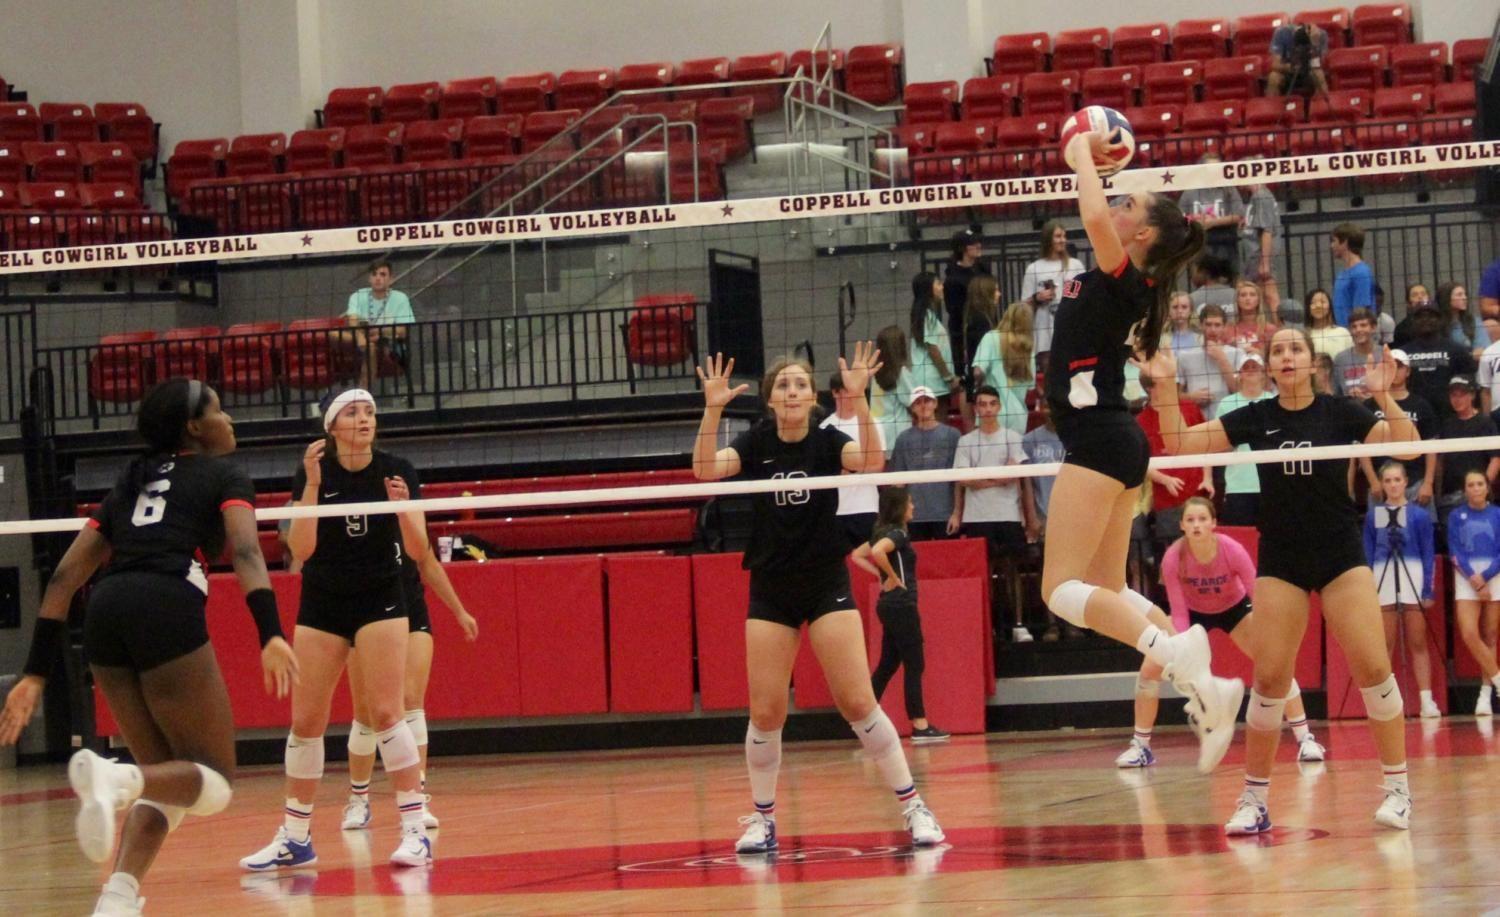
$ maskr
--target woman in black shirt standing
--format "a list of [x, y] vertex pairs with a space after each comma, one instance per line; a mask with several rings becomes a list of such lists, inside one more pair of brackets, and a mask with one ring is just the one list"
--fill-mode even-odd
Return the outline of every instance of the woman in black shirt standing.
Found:
[[1042, 592], [1052, 613], [1078, 628], [1090, 628], [1139, 650], [1189, 698], [1189, 719], [1201, 739], [1199, 769], [1206, 773], [1220, 762], [1230, 742], [1244, 684], [1211, 676], [1208, 637], [1200, 625], [1173, 636], [1159, 626], [1167, 617], [1150, 600], [1126, 586], [1126, 563], [1133, 516], [1150, 457], [1149, 445], [1124, 396], [1124, 368], [1133, 355], [1150, 359], [1160, 343], [1175, 280], [1186, 263], [1203, 247], [1203, 229], [1187, 220], [1170, 197], [1144, 192], [1123, 196], [1111, 207], [1094, 161], [1109, 146], [1101, 135], [1086, 131], [1070, 141], [1069, 156], [1076, 166], [1080, 216], [1096, 256], [1096, 267], [1062, 283], [1044, 392], [1066, 454], [1051, 495], [1047, 517]]
[[[856, 607], [845, 562], [847, 547], [837, 520], [837, 489], [779, 491], [754, 495], [752, 538], [743, 564], [750, 572], [750, 597], [745, 639], [751, 719], [744, 742], [755, 813], [740, 820], [747, 828], [735, 847], [738, 853], [767, 853], [778, 849], [774, 815], [775, 791], [790, 682], [803, 624], [840, 711], [904, 807], [903, 814], [915, 845], [939, 844], [945, 836], [916, 791], [894, 726], [874, 700], [861, 617]], [[749, 386], [729, 386], [734, 362], [717, 355], [700, 368], [706, 406], [694, 450], [694, 474], [700, 479], [786, 479], [830, 476], [882, 467], [883, 455], [865, 396], [869, 377], [880, 368], [878, 351], [869, 342], [857, 344], [853, 361], [839, 360], [845, 392], [852, 396], [859, 425], [859, 443], [833, 427], [820, 427], [811, 420], [817, 393], [810, 365], [785, 358], [771, 366], [762, 381], [761, 396], [770, 414], [723, 449], [716, 448], [722, 409]]]
[[[1256, 641], [1254, 685], [1248, 710], [1245, 789], [1225, 830], [1230, 835], [1257, 834], [1271, 829], [1266, 802], [1270, 774], [1280, 736], [1280, 724], [1307, 621], [1310, 592], [1318, 592], [1329, 631], [1345, 653], [1353, 679], [1359, 685], [1384, 772], [1384, 799], [1374, 817], [1379, 825], [1406, 830], [1412, 803], [1407, 782], [1403, 702], [1387, 653], [1375, 580], [1363, 550], [1360, 514], [1347, 491], [1347, 459], [1274, 461], [1257, 465], [1262, 495], [1257, 523], [1260, 539], [1256, 586]], [[1360, 402], [1313, 392], [1314, 347], [1305, 330], [1288, 328], [1274, 333], [1268, 350], [1269, 370], [1278, 387], [1278, 397], [1252, 403], [1206, 423], [1186, 427], [1178, 407], [1175, 362], [1169, 353], [1160, 354], [1147, 368], [1158, 383], [1151, 392], [1169, 454], [1225, 452], [1247, 443], [1254, 451], [1418, 440], [1416, 428], [1388, 389], [1396, 368], [1388, 347], [1367, 371], [1366, 387], [1385, 415], [1382, 420]]]
[[104, 573], [88, 597], [84, 642], [91, 669], [136, 764], [118, 764], [81, 749], [69, 763], [69, 780], [83, 803], [76, 822], [79, 842], [89, 859], [103, 863], [114, 846], [117, 804], [131, 804], [114, 869], [98, 902], [98, 913], [140, 913], [139, 884], [166, 837], [187, 814], [212, 815], [229, 805], [235, 762], [234, 727], [229, 697], [207, 634], [205, 557], [217, 555], [227, 538], [235, 571], [259, 632], [266, 690], [285, 698], [298, 667], [283, 634], [256, 532], [253, 485], [241, 470], [221, 458], [236, 449], [233, 426], [213, 390], [197, 380], [173, 379], [156, 386], [142, 401], [137, 424], [148, 450], [131, 464], [73, 542], [52, 575], [43, 598], [24, 675], [7, 698], [0, 724], [0, 744], [12, 744], [31, 716], [45, 680], [61, 660], [67, 613], [74, 595], [107, 560]]

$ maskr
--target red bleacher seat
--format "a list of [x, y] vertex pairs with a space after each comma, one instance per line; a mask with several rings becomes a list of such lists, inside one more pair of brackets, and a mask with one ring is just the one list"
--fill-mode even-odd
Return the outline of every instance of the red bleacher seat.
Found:
[[76, 183], [82, 179], [82, 165], [77, 150], [71, 142], [24, 142], [22, 146], [22, 155], [30, 174], [30, 180], [34, 182], [55, 182]]
[[1373, 90], [1384, 86], [1384, 76], [1388, 59], [1387, 49], [1382, 46], [1362, 46], [1329, 51], [1326, 63], [1331, 88], [1346, 90]]
[[1056, 71], [1078, 71], [1106, 65], [1110, 44], [1109, 29], [1100, 27], [1060, 31], [1053, 45], [1051, 70]]
[[[626, 91], [664, 89], [671, 86], [675, 75], [675, 67], [671, 62], [660, 61], [625, 65], [618, 70], [616, 77], [616, 91]], [[622, 100], [633, 104], [643, 104], [669, 100], [669, 93], [665, 91], [658, 92], [641, 92], [629, 96]]]
[[1244, 103], [1239, 100], [1217, 100], [1191, 104], [1183, 107], [1181, 129], [1185, 133], [1204, 133], [1215, 132], [1222, 133], [1242, 126]]
[[46, 134], [52, 141], [73, 143], [95, 141], [99, 139], [98, 125], [93, 111], [88, 105], [80, 103], [42, 103], [39, 107], [39, 112]]
[[[498, 91], [497, 111], [501, 113], [525, 115], [535, 112], [548, 110], [555, 90], [559, 107], [581, 107], [573, 104], [563, 105], [563, 99], [575, 88], [568, 76], [579, 71], [570, 71], [563, 74], [561, 80], [549, 72], [545, 72], [508, 76], [501, 81]], [[592, 107], [596, 100], [583, 107]]]
[[1233, 54], [1240, 56], [1267, 56], [1270, 52], [1271, 41], [1277, 28], [1292, 21], [1286, 13], [1270, 13], [1238, 17], [1234, 22]]
[[672, 201], [691, 202], [695, 199], [702, 201], [720, 200], [724, 197], [723, 163], [726, 155], [723, 143], [717, 141], [708, 143], [700, 143], [697, 151], [680, 146], [668, 152], [670, 169], [669, 186]]
[[1372, 109], [1373, 92], [1357, 90], [1337, 90], [1329, 93], [1325, 96], [1315, 96], [1309, 104], [1308, 118], [1311, 123], [1348, 122], [1370, 117]]
[[[522, 132], [523, 152], [533, 151], [545, 144], [558, 134], [567, 131], [577, 123], [582, 113], [575, 109], [562, 109], [555, 111], [534, 112], [526, 116]], [[558, 141], [553, 148], [571, 149], [574, 145], [569, 141]]]
[[1349, 148], [1350, 128], [1345, 124], [1327, 124], [1319, 126], [1310, 126], [1293, 130], [1289, 135], [1288, 154], [1294, 156], [1342, 152]]
[[622, 148], [628, 135], [633, 136], [639, 131], [644, 131], [648, 125], [644, 123], [631, 123], [630, 119], [637, 115], [638, 105], [611, 105], [601, 109], [579, 122], [577, 129], [580, 147], [591, 144], [590, 151], [601, 155], [615, 152]]
[[438, 104], [438, 119], [467, 118], [495, 113], [498, 94], [498, 82], [494, 77], [486, 76], [453, 80], [445, 86]]
[[386, 122], [410, 122], [430, 119], [435, 116], [438, 102], [442, 95], [442, 87], [437, 81], [395, 85], [386, 91], [381, 110], [381, 121]]
[[1452, 78], [1454, 83], [1473, 83], [1475, 70], [1488, 51], [1489, 39], [1481, 38], [1456, 40], [1452, 47]]
[[[787, 73], [787, 56], [782, 52], [741, 56], [731, 61], [729, 78], [733, 81], [745, 81], [783, 78]], [[755, 100], [756, 114], [777, 110], [781, 106], [787, 87], [783, 84], [770, 84], [762, 87], [738, 87], [731, 91], [738, 95], [748, 95]]]
[[[836, 87], [841, 84], [845, 70], [845, 53], [838, 49], [819, 49], [815, 53], [807, 48], [790, 53], [787, 66], [789, 74], [795, 74], [800, 69], [803, 76], [821, 82], [829, 81], [830, 71], [832, 84]], [[812, 88], [804, 86], [800, 91], [800, 97], [812, 99]], [[828, 105], [832, 100], [827, 97], [819, 100]]]
[[1390, 48], [1389, 62], [1393, 86], [1422, 84], [1435, 85], [1445, 81], [1447, 73], [1448, 48], [1445, 42], [1427, 42], [1418, 44], [1397, 45]]
[[1047, 116], [1023, 116], [1000, 119], [994, 126], [994, 139], [997, 146], [1010, 149], [1046, 146], [1055, 142], [1058, 137], [1060, 118]]
[[1293, 15], [1294, 22], [1298, 24], [1315, 24], [1327, 34], [1329, 50], [1349, 47], [1348, 32], [1350, 17], [1347, 8], [1338, 7], [1316, 10], [1305, 10]]
[[970, 180], [967, 157], [950, 153], [935, 152], [911, 157], [908, 164], [912, 183], [918, 185], [946, 184]]
[[466, 201], [475, 189], [475, 173], [453, 162], [430, 162], [417, 173], [419, 212], [427, 219], [450, 219], [465, 215], [454, 212], [455, 208]]
[[170, 329], [162, 334], [153, 352], [156, 377], [162, 379], [177, 377], [194, 378], [202, 380], [211, 378], [211, 362], [218, 358], [218, 338], [222, 332], [218, 326], [200, 326], [196, 327]]
[[1225, 136], [1221, 150], [1222, 154], [1226, 160], [1236, 161], [1259, 157], [1266, 158], [1274, 158], [1286, 155], [1287, 133], [1282, 129], [1267, 130], [1262, 128], [1258, 130], [1248, 130], [1231, 133]]
[[94, 106], [95, 117], [102, 129], [101, 134], [105, 140], [127, 144], [135, 158], [141, 162], [154, 162], [158, 154], [157, 146], [156, 125], [144, 106], [134, 102], [114, 103], [101, 102]]
[[[61, 222], [51, 214], [20, 212], [0, 213], [0, 235], [7, 248], [15, 250], [53, 248], [62, 246]], [[15, 201], [19, 200], [19, 192], [13, 192], [4, 209], [16, 206]]]
[[417, 165], [385, 165], [363, 170], [363, 176], [358, 186], [360, 214], [365, 221], [375, 224], [406, 222], [415, 216], [417, 191], [416, 174], [421, 167]]
[[260, 176], [246, 179], [240, 191], [240, 215], [243, 232], [277, 232], [293, 228], [292, 188], [294, 182], [300, 178], [299, 174], [289, 173], [284, 175]]
[[1206, 60], [1229, 56], [1230, 27], [1226, 18], [1181, 20], [1176, 25], [1172, 41], [1172, 57], [1178, 60]]
[[1076, 108], [1076, 95], [1080, 88], [1079, 75], [1073, 71], [1056, 71], [1052, 72], [1028, 74], [1022, 78], [1021, 105], [1022, 113], [1027, 115], [1072, 113]]
[[1355, 7], [1351, 20], [1353, 42], [1356, 46], [1375, 45], [1393, 46], [1412, 42], [1412, 22], [1411, 9], [1409, 3], [1363, 5]]
[[844, 73], [845, 91], [851, 95], [873, 105], [883, 105], [893, 102], [901, 95], [902, 79], [903, 47], [898, 44], [873, 44], [853, 47], [849, 50], [846, 60]]
[[710, 57], [683, 61], [678, 68], [674, 84], [677, 88], [674, 97], [681, 100], [699, 100], [705, 98], [722, 96], [724, 90], [713, 85], [727, 81], [729, 77], [730, 60], [726, 57]]
[[18, 182], [0, 181], [0, 212], [15, 211], [21, 208], [18, 191]]
[[27, 180], [27, 169], [20, 143], [10, 143], [0, 142], [0, 181], [14, 185]]
[[1243, 56], [1205, 62], [1203, 69], [1203, 101], [1226, 99], [1249, 99], [1261, 95], [1260, 83], [1263, 76], [1263, 59], [1255, 56]]
[[894, 143], [896, 147], [906, 149], [910, 155], [917, 155], [932, 151], [935, 140], [935, 134], [938, 124], [904, 124], [893, 128]]
[[1147, 65], [1142, 72], [1142, 104], [1147, 105], [1185, 105], [1197, 100], [1197, 88], [1203, 81], [1203, 64], [1196, 60], [1176, 60]]
[[378, 86], [337, 88], [330, 92], [323, 109], [322, 122], [323, 127], [352, 127], [376, 122], [384, 101], [384, 90]]
[[461, 119], [453, 118], [444, 120], [411, 122], [407, 125], [403, 142], [403, 162], [433, 162], [453, 159], [462, 140], [464, 123]]
[[1012, 74], [1022, 75], [1045, 70], [1051, 49], [1051, 36], [1044, 32], [1037, 32], [998, 36], [993, 46], [991, 71], [993, 75]]
[[129, 146], [121, 142], [93, 142], [77, 144], [80, 161], [87, 179], [94, 182], [129, 182], [139, 187], [141, 180], [140, 165]]
[[668, 124], [683, 125], [693, 123], [696, 118], [697, 103], [691, 101], [661, 101], [642, 104], [635, 106], [636, 114], [648, 118], [636, 124], [637, 132], [644, 133], [654, 126], [657, 128], [643, 148], [648, 149], [661, 149], [663, 137], [670, 137], [672, 143], [689, 144], [693, 142], [692, 130], [685, 126], [669, 126], [663, 135], [661, 122], [655, 120], [657, 116], [665, 118]]
[[513, 154], [518, 147], [524, 121], [523, 115], [499, 114], [471, 117], [466, 121], [464, 131], [464, 157], [473, 159]]
[[18, 186], [19, 199], [23, 208], [53, 211], [79, 209], [81, 205], [76, 185], [68, 182], [28, 182]]
[[363, 124], [348, 128], [345, 135], [344, 166], [361, 168], [380, 167], [396, 163], [404, 140], [405, 124], [397, 123]]
[[[615, 92], [616, 84], [616, 73], [607, 67], [565, 71], [558, 76], [554, 94], [556, 106], [560, 109], [588, 110], [602, 103]], [[508, 111], [502, 96], [501, 112]]]
[[934, 151], [938, 153], [965, 153], [976, 152], [993, 144], [993, 124], [987, 121], [966, 121], [960, 122], [937, 124], [934, 136]]
[[16, 103], [0, 102], [0, 142], [13, 142], [40, 141], [44, 139], [42, 122], [35, 107], [27, 103]]
[[99, 348], [91, 357], [89, 363], [89, 395], [92, 400], [119, 403], [133, 402], [142, 398], [149, 378], [151, 349], [149, 345], [157, 337], [154, 331], [142, 331], [102, 336], [99, 342]]
[[1101, 105], [1119, 110], [1135, 105], [1142, 80], [1141, 68], [1137, 66], [1119, 66], [1106, 68], [1094, 68], [1084, 72], [1082, 78], [1082, 97], [1084, 105]]
[[224, 234], [239, 231], [240, 225], [239, 202], [244, 180], [235, 178], [206, 178], [187, 181], [178, 205], [181, 217], [191, 217], [207, 221], [215, 233]]
[[1170, 42], [1170, 29], [1167, 23], [1159, 22], [1136, 25], [1122, 26], [1114, 30], [1112, 59], [1115, 66], [1144, 65], [1165, 60]]
[[1439, 84], [1433, 88], [1433, 105], [1435, 113], [1444, 114], [1474, 115], [1476, 109], [1476, 94], [1475, 85], [1471, 82], [1465, 83]]
[[[1474, 104], [1474, 84], [1445, 84], [1434, 88], [1434, 97], [1437, 103], [1435, 113], [1422, 119], [1420, 127], [1423, 145], [1470, 142], [1475, 139], [1474, 119], [1476, 114]], [[1465, 100], [1459, 93], [1452, 93], [1449, 99], [1443, 97], [1453, 90], [1467, 90], [1467, 106], [1463, 107]], [[1445, 103], [1454, 107], [1444, 108]]]
[[1016, 114], [1015, 100], [1020, 88], [1020, 81], [1018, 77], [1009, 74], [972, 78], [964, 82], [960, 117], [965, 120], [984, 119], [996, 119]]
[[310, 228], [324, 228], [344, 226], [356, 222], [356, 201], [361, 170], [353, 168], [326, 168], [302, 172], [302, 180], [298, 183], [296, 200], [299, 225]]
[[79, 185], [79, 197], [81, 206], [87, 209], [103, 211], [138, 211], [144, 209], [135, 182], [92, 182]]
[[1179, 132], [1181, 119], [1180, 106], [1168, 105], [1156, 105], [1127, 108], [1123, 113], [1131, 125], [1137, 141], [1149, 139], [1160, 139]]
[[286, 333], [282, 338], [281, 354], [284, 378], [291, 387], [304, 390], [328, 388], [338, 379], [334, 332], [345, 325], [343, 317], [330, 318], [312, 318], [293, 321], [286, 326]]
[[310, 171], [332, 169], [339, 167], [345, 141], [346, 128], [326, 128], [297, 131], [292, 135], [285, 151], [286, 168], [291, 171]]
[[707, 141], [720, 140], [726, 144], [727, 155], [732, 161], [750, 152], [752, 143], [752, 121], [754, 114], [754, 98], [747, 95], [736, 95], [725, 98], [705, 99], [698, 104], [697, 111], [700, 139]]
[[637, 297], [634, 308], [628, 317], [626, 338], [628, 359], [635, 365], [657, 367], [678, 365], [694, 356], [694, 342], [690, 336], [695, 319], [696, 299], [691, 293], [676, 294], [660, 294]]
[[928, 123], [953, 120], [959, 98], [959, 84], [955, 81], [909, 83], [906, 87], [904, 96], [905, 108], [904, 121], [911, 123]]
[[1427, 114], [1432, 110], [1432, 87], [1424, 85], [1415, 85], [1377, 89], [1373, 95], [1372, 116], [1378, 120], [1414, 119]]
[[1279, 127], [1284, 128], [1291, 128], [1306, 120], [1306, 100], [1300, 96], [1292, 96], [1264, 98], [1254, 98], [1247, 101], [1245, 109], [1245, 128], [1263, 129]]
[[226, 329], [220, 343], [221, 373], [220, 387], [223, 391], [239, 394], [257, 394], [267, 391], [275, 384], [274, 356], [276, 345], [276, 335], [281, 329], [280, 322], [251, 322], [233, 325]]
[[230, 177], [242, 177], [274, 174], [280, 171], [281, 158], [285, 152], [286, 136], [280, 132], [237, 136], [231, 143], [226, 159], [225, 174]]

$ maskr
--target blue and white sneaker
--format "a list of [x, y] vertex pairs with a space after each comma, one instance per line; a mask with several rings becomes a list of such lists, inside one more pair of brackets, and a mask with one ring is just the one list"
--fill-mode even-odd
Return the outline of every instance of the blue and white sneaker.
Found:
[[1410, 793], [1398, 787], [1383, 786], [1385, 797], [1375, 816], [1375, 821], [1382, 826], [1398, 830], [1408, 830], [1412, 803]]
[[760, 812], [738, 818], [738, 823], [747, 827], [735, 845], [735, 852], [739, 854], [751, 854], [768, 853], [776, 850], [779, 845], [774, 817], [767, 817]]
[[903, 815], [914, 846], [919, 848], [935, 846], [945, 841], [945, 835], [930, 810], [919, 801], [914, 801], [903, 810]]
[[430, 841], [421, 825], [409, 825], [403, 827], [401, 843], [390, 858], [391, 864], [397, 866], [417, 867], [431, 864], [433, 858]]
[[247, 871], [258, 872], [309, 866], [317, 863], [317, 857], [312, 845], [310, 834], [306, 841], [300, 842], [290, 839], [284, 825], [279, 828], [273, 840], [268, 846], [257, 852], [240, 860], [239, 865]]
[[1225, 826], [1225, 834], [1229, 836], [1244, 836], [1260, 834], [1270, 831], [1272, 826], [1267, 807], [1256, 799], [1254, 795], [1247, 791], [1240, 796], [1235, 811]]
[[368, 797], [357, 794], [350, 794], [343, 813], [341, 826], [342, 830], [360, 830], [365, 828], [371, 823], [371, 808], [368, 801]]
[[1154, 765], [1156, 759], [1150, 747], [1142, 744], [1133, 737], [1128, 748], [1115, 759], [1116, 768], [1142, 768]]

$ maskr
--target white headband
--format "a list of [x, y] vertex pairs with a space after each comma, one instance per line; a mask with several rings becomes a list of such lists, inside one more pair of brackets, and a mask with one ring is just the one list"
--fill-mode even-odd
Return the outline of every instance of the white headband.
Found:
[[343, 408], [351, 404], [362, 402], [368, 402], [374, 411], [375, 401], [371, 393], [363, 389], [351, 389], [341, 393], [330, 403], [323, 416], [323, 425], [326, 432], [330, 431], [334, 421]]

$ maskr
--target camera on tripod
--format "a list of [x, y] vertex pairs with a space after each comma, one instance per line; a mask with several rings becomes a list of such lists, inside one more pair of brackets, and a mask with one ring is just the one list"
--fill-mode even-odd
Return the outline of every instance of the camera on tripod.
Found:
[[1288, 61], [1290, 68], [1288, 83], [1289, 91], [1310, 91], [1315, 85], [1311, 72], [1313, 66], [1315, 51], [1310, 25], [1304, 23], [1295, 26]]

